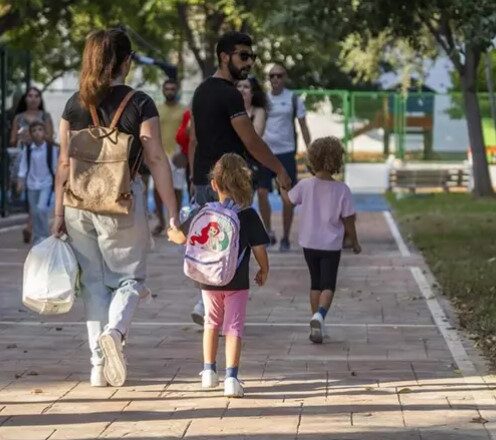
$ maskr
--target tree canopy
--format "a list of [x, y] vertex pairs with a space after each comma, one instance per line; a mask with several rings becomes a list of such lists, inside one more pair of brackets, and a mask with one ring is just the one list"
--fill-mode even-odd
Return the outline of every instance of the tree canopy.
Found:
[[[327, 38], [320, 41], [318, 28], [313, 27], [314, 15], [307, 23], [293, 23], [296, 27], [290, 30], [293, 17], [298, 15], [298, 9], [287, 8], [286, 2], [279, 0], [131, 0], [124, 2], [109, 0], [0, 0], [0, 35], [2, 40], [15, 48], [28, 49], [32, 55], [34, 80], [47, 85], [65, 73], [78, 68], [85, 35], [94, 28], [125, 25], [138, 51], [146, 55], [162, 59], [167, 58], [183, 67], [182, 50], [186, 46], [193, 53], [199, 70], [204, 77], [212, 73], [216, 67], [215, 44], [219, 36], [227, 30], [234, 29], [248, 32], [254, 36], [261, 61], [258, 65], [259, 71], [264, 63], [276, 61], [285, 63], [296, 87], [319, 87], [346, 88], [353, 87], [350, 74], [343, 71], [339, 65], [340, 46], [335, 39]], [[157, 69], [145, 68], [145, 80], [157, 80]]]

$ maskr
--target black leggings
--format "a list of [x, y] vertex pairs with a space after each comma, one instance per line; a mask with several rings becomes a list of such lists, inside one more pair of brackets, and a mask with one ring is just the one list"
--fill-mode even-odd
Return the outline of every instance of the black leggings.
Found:
[[323, 291], [324, 290], [330, 290], [334, 293], [336, 286], [337, 275], [340, 259], [341, 251], [330, 251], [310, 249], [304, 248], [304, 256], [310, 272], [311, 280], [311, 290]]

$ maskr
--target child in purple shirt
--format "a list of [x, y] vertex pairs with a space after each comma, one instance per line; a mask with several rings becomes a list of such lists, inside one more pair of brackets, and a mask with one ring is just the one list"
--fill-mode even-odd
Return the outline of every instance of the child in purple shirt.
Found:
[[292, 190], [285, 194], [293, 205], [301, 205], [298, 212], [299, 218], [299, 244], [303, 247], [305, 259], [309, 268], [311, 279], [310, 303], [313, 316], [310, 322], [310, 340], [315, 343], [322, 343], [324, 332], [324, 320], [333, 300], [341, 251], [345, 234], [355, 254], [361, 253], [361, 248], [358, 242], [355, 225], [355, 212], [353, 206], [350, 189], [345, 183], [334, 180], [332, 176], [339, 172], [343, 164], [343, 158], [344, 150], [338, 138], [334, 137], [317, 138], [308, 148], [308, 161], [314, 177], [301, 180]]

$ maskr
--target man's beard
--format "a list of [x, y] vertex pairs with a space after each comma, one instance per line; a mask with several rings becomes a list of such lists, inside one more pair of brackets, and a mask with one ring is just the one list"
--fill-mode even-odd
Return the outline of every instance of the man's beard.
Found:
[[171, 97], [172, 96], [165, 95], [166, 102], [171, 103], [175, 102], [177, 98], [177, 96], [175, 95]]
[[239, 80], [243, 80], [247, 78], [250, 71], [250, 67], [246, 67], [242, 69], [238, 69], [233, 63], [231, 58], [230, 57], [228, 64], [228, 69], [233, 79], [238, 81]]

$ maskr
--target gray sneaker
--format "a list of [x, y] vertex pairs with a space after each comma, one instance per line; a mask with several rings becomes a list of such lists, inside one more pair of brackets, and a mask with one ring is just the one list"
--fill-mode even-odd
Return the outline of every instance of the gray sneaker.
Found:
[[237, 398], [241, 398], [244, 397], [244, 390], [240, 382], [237, 378], [231, 377], [229, 377], [224, 380], [224, 396], [229, 397]]
[[118, 387], [122, 386], [125, 382], [127, 374], [127, 369], [123, 351], [122, 340], [122, 336], [120, 332], [114, 329], [107, 329], [101, 334], [98, 342], [104, 356], [105, 361], [103, 371], [104, 377], [111, 386]]
[[325, 332], [324, 325], [324, 320], [319, 312], [316, 312], [313, 316], [310, 322], [310, 334], [309, 339], [314, 343], [322, 344]]
[[204, 323], [204, 316], [205, 312], [204, 305], [202, 299], [195, 304], [195, 305], [191, 314], [192, 321], [199, 325], [203, 327]]

